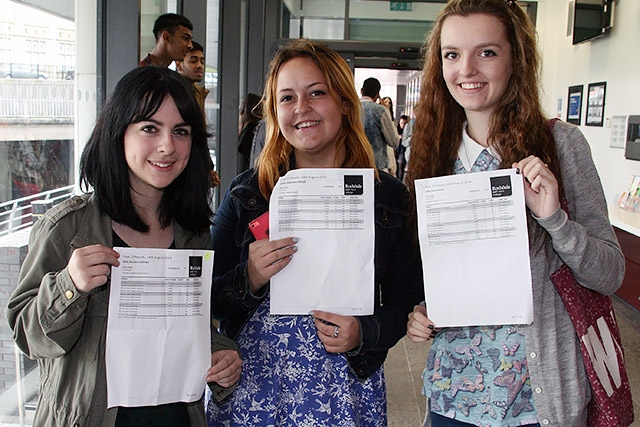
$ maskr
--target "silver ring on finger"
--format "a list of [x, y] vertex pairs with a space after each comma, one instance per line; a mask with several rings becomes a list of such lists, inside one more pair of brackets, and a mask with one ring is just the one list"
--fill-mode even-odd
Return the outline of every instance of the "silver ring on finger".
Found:
[[332, 336], [333, 338], [337, 338], [339, 334], [339, 327], [336, 325], [334, 325], [334, 331]]

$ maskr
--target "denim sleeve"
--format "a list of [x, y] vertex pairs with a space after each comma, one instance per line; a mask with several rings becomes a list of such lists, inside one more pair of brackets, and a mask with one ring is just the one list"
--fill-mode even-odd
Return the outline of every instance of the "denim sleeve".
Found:
[[247, 313], [263, 299], [264, 295], [254, 295], [250, 292], [248, 282], [246, 278], [247, 252], [250, 241], [244, 242], [237, 237], [249, 224], [241, 224], [240, 211], [241, 207], [237, 206], [229, 191], [227, 191], [216, 213], [211, 231], [214, 254], [214, 264], [211, 302], [213, 317], [221, 320]]

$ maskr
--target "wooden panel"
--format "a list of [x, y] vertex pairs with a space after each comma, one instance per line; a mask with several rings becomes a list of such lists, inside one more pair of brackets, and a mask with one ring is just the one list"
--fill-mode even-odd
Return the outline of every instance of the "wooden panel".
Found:
[[640, 238], [632, 234], [614, 227], [615, 232], [622, 249], [626, 262], [626, 271], [622, 286], [616, 293], [616, 294], [629, 304], [640, 311]]

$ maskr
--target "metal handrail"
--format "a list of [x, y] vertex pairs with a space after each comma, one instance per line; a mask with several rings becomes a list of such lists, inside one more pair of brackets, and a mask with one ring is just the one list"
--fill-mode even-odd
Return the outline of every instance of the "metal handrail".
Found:
[[54, 206], [71, 197], [74, 193], [74, 185], [63, 187], [12, 200], [6, 202], [0, 203], [0, 236], [7, 235], [28, 227], [33, 224], [34, 216], [32, 203], [36, 201], [45, 201], [49, 202]]

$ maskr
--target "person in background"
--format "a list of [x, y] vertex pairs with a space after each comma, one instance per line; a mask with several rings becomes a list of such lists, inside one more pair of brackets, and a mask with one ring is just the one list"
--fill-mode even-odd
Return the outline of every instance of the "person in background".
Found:
[[[577, 127], [560, 121], [552, 125], [544, 115], [539, 98], [539, 56], [537, 51], [535, 30], [526, 13], [515, 0], [450, 0], [441, 11], [428, 38], [419, 103], [412, 140], [412, 148], [407, 183], [413, 193], [415, 179], [504, 168], [517, 168], [523, 176], [528, 221], [534, 319], [531, 325], [479, 325], [467, 327], [441, 328], [430, 320], [424, 306], [416, 306], [408, 320], [408, 336], [416, 342], [433, 338], [423, 378], [429, 408], [425, 425], [439, 426], [539, 426], [583, 427], [587, 425], [587, 412], [591, 391], [580, 348], [580, 343], [564, 304], [549, 276], [565, 263], [582, 285], [596, 292], [611, 295], [621, 284], [625, 269], [625, 261], [608, 218], [606, 199], [587, 142]], [[565, 197], [571, 217], [560, 206]], [[477, 274], [491, 275], [489, 265]], [[451, 294], [451, 304], [456, 304], [456, 296]]]
[[406, 183], [407, 172], [409, 167], [410, 162], [411, 148], [411, 141], [413, 134], [413, 129], [415, 122], [415, 116], [416, 112], [419, 107], [418, 105], [415, 105], [413, 109], [413, 116], [404, 127], [402, 132], [400, 144], [404, 147], [404, 155], [405, 163], [403, 183], [404, 181]]
[[[381, 86], [380, 82], [375, 78], [371, 77], [364, 80], [361, 92], [361, 98], [362, 108], [364, 113], [362, 118], [366, 135], [373, 149], [376, 166], [378, 169], [388, 172], [390, 168], [390, 157], [387, 148], [395, 149], [399, 142], [399, 137], [392, 120], [390, 112], [387, 107], [376, 102], [380, 97], [379, 93]], [[392, 164], [395, 166], [395, 157]]]
[[380, 103], [388, 108], [389, 111], [391, 116], [391, 120], [395, 123], [395, 120], [394, 107], [392, 99], [388, 96], [381, 98]]
[[[174, 249], [211, 249], [209, 227], [212, 214], [208, 204], [209, 179], [207, 137], [202, 115], [185, 81], [176, 72], [160, 67], [135, 68], [121, 79], [103, 108], [80, 160], [80, 181], [84, 188], [92, 188], [94, 192], [71, 198], [48, 211], [35, 223], [30, 236], [29, 249], [20, 272], [17, 287], [9, 299], [5, 313], [18, 347], [29, 357], [38, 361], [42, 382], [34, 422], [38, 426], [204, 426], [205, 420], [203, 400], [134, 408], [116, 407], [107, 409], [105, 353], [111, 267], [120, 265], [114, 246]], [[211, 345], [211, 368], [203, 375], [221, 398], [229, 394], [240, 375], [241, 361], [235, 343], [212, 328]], [[164, 357], [149, 353], [148, 358]]]
[[192, 48], [182, 60], [176, 60], [176, 71], [181, 75], [193, 86], [194, 94], [202, 112], [206, 123], [205, 100], [210, 91], [198, 83], [203, 81], [205, 70], [205, 62], [204, 49], [202, 45], [196, 41], [192, 41]]
[[250, 156], [249, 167], [254, 168], [256, 164], [258, 158], [264, 147], [266, 135], [266, 122], [264, 118], [263, 118], [258, 121], [254, 130], [254, 135], [252, 141]]
[[167, 67], [174, 61], [182, 61], [192, 48], [192, 34], [193, 26], [189, 19], [181, 15], [173, 13], [166, 13], [158, 17], [154, 22], [153, 33], [156, 41], [153, 50], [140, 60], [140, 66], [153, 65], [163, 67]]
[[[205, 100], [210, 91], [203, 86], [199, 84], [203, 80], [205, 71], [205, 66], [204, 47], [196, 41], [192, 41], [193, 47], [182, 61], [176, 61], [176, 71], [191, 84], [195, 98], [202, 112], [205, 122], [205, 126], [207, 120], [205, 106]], [[217, 187], [220, 182], [220, 177], [214, 166], [213, 162], [210, 158], [211, 178], [212, 187]]]
[[[397, 160], [396, 152], [397, 146], [395, 148], [388, 145], [386, 147], [389, 164], [388, 172], [392, 175], [397, 177], [398, 173]], [[393, 102], [390, 97], [387, 96], [383, 98], [378, 98], [380, 104], [388, 108], [391, 117], [391, 121], [395, 124], [395, 119]], [[401, 135], [401, 131], [398, 129], [397, 131], [399, 135]]]
[[297, 40], [279, 50], [270, 64], [263, 104], [267, 124], [266, 143], [255, 169], [248, 170], [234, 179], [217, 212], [212, 230], [213, 245], [215, 251], [213, 311], [221, 318], [221, 332], [238, 340], [243, 356], [243, 374], [240, 384], [229, 400], [219, 405], [209, 403], [209, 426], [256, 425], [387, 426], [385, 384], [382, 367], [388, 351], [406, 333], [406, 318], [414, 302], [423, 297], [421, 268], [414, 229], [409, 220], [411, 202], [405, 186], [395, 178], [381, 171], [375, 173], [375, 299], [373, 315], [354, 317], [318, 311], [302, 316], [269, 315], [270, 296], [269, 279], [289, 265], [296, 252], [296, 239], [292, 237], [273, 241], [255, 239], [249, 230], [249, 223], [268, 210], [270, 196], [279, 177], [295, 168], [375, 168], [372, 150], [363, 129], [359, 101], [349, 66], [340, 55], [317, 42]]
[[401, 115], [398, 121], [399, 143], [395, 150], [395, 156], [397, 165], [397, 169], [396, 176], [399, 180], [404, 181], [404, 175], [407, 162], [405, 156], [406, 147], [402, 143], [403, 135], [405, 126], [408, 122], [408, 115]]
[[239, 135], [239, 141], [237, 150], [241, 154], [243, 163], [243, 171], [249, 168], [255, 129], [262, 117], [261, 104], [261, 97], [255, 93], [250, 93], [245, 96], [240, 110], [238, 131]]

